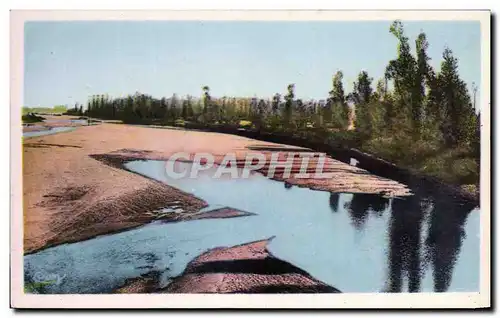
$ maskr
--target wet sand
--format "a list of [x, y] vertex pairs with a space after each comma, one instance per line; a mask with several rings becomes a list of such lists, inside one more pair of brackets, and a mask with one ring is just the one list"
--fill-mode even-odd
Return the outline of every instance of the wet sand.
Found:
[[[258, 141], [242, 137], [224, 134], [168, 129], [161, 129], [105, 123], [99, 125], [79, 127], [74, 131], [25, 139], [23, 143], [24, 251], [28, 253], [50, 246], [87, 239], [99, 235], [128, 229], [148, 222], [156, 218], [148, 213], [162, 208], [172, 202], [181, 202], [186, 217], [198, 212], [206, 203], [190, 194], [185, 193], [164, 184], [124, 170], [122, 164], [128, 160], [141, 159], [167, 160], [172, 154], [179, 152], [195, 153], [204, 152], [213, 154], [219, 163], [227, 152], [234, 152], [240, 162], [247, 153], [258, 151], [270, 156], [271, 152], [288, 150], [286, 146]], [[403, 185], [394, 181], [369, 174], [365, 171], [330, 158], [327, 165], [334, 174], [332, 178], [319, 180], [287, 178], [286, 182], [312, 188], [340, 192], [389, 193], [393, 195], [408, 195], [408, 189]], [[256, 146], [273, 148], [254, 150], [249, 149]], [[279, 172], [275, 178], [280, 178]]]

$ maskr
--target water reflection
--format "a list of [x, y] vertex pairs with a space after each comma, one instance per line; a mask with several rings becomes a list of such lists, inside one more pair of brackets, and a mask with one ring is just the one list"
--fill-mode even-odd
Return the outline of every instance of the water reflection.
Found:
[[339, 211], [339, 205], [340, 193], [330, 193], [329, 202], [330, 209], [335, 213]]
[[379, 195], [360, 193], [358, 194], [354, 194], [352, 200], [345, 206], [348, 212], [353, 224], [358, 230], [362, 230], [365, 225], [368, 216], [370, 212], [374, 213], [376, 216], [380, 217], [387, 208], [390, 200]]
[[446, 292], [450, 286], [453, 270], [457, 260], [463, 241], [466, 236], [464, 227], [468, 214], [475, 206], [470, 203], [460, 203], [444, 200], [435, 201], [434, 208], [430, 215], [428, 229], [428, 236], [425, 241], [426, 259], [430, 261], [433, 269], [434, 292]]
[[[447, 198], [436, 200], [432, 198], [422, 198], [417, 195], [406, 198], [393, 200], [391, 207], [391, 216], [389, 224], [389, 238], [388, 261], [389, 272], [387, 286], [387, 292], [421, 292], [421, 281], [430, 264], [433, 282], [433, 292], [444, 292], [449, 289], [452, 276], [465, 234], [464, 226], [468, 215], [474, 207], [473, 203], [454, 202]], [[403, 290], [403, 284], [406, 279], [408, 290]], [[424, 220], [428, 220], [424, 230]]]
[[419, 200], [415, 195], [407, 198], [393, 200], [392, 205], [391, 216], [389, 224], [389, 259], [388, 263], [389, 267], [388, 292], [402, 292], [402, 285], [403, 277], [407, 277], [408, 281], [408, 292], [416, 292], [420, 291], [421, 279], [421, 262], [420, 258], [422, 221], [424, 218], [422, 207]]
[[[345, 203], [344, 207], [350, 218], [353, 226], [359, 231], [364, 231], [372, 215], [377, 218], [382, 217], [384, 213], [389, 213], [390, 217], [387, 226], [387, 265], [388, 271], [385, 292], [422, 292], [422, 280], [427, 271], [432, 277], [433, 291], [438, 292], [448, 291], [463, 241], [466, 237], [465, 226], [469, 214], [475, 207], [474, 203], [467, 202], [458, 202], [449, 197], [438, 199], [429, 196], [425, 197], [418, 194], [409, 197], [389, 199], [374, 194], [352, 194], [352, 199]], [[330, 193], [329, 204], [332, 211], [336, 212], [340, 210], [338, 193]]]

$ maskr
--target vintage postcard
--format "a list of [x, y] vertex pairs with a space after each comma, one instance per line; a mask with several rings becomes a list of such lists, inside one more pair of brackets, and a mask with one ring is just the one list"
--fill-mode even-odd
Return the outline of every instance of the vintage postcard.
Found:
[[490, 11], [11, 11], [11, 131], [12, 185], [11, 307], [18, 308], [489, 308], [490, 302]]

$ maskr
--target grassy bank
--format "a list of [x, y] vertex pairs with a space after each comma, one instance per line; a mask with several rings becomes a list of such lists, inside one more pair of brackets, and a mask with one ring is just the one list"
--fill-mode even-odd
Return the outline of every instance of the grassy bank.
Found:
[[[334, 132], [320, 129], [312, 129], [289, 133], [314, 142], [325, 142], [334, 147], [343, 148], [354, 148], [394, 164], [399, 167], [410, 170], [416, 174], [438, 178], [446, 183], [459, 186], [468, 185], [468, 190], [474, 192], [478, 188], [480, 175], [479, 166], [479, 158], [469, 149], [465, 147], [448, 148], [437, 142], [421, 139], [416, 139], [403, 135], [366, 138], [355, 130]], [[286, 131], [275, 131], [286, 135]]]
[[447, 183], [457, 185], [474, 185], [468, 189], [474, 191], [479, 183], [479, 164], [478, 159], [469, 150], [462, 148], [453, 148], [449, 149], [435, 145], [425, 141], [416, 141], [392, 137], [370, 139], [363, 143], [360, 149], [361, 150], [380, 158], [393, 163], [398, 166], [423, 175], [435, 177]]
[[[473, 193], [478, 189], [480, 172], [479, 157], [470, 148], [464, 147], [447, 148], [443, 144], [433, 140], [418, 139], [402, 134], [386, 135], [382, 137], [367, 137], [355, 130], [349, 130], [334, 131], [323, 128], [305, 128], [292, 131], [276, 128], [260, 127], [262, 132], [298, 137], [316, 143], [326, 143], [335, 148], [346, 149], [353, 148], [394, 164], [401, 168], [407, 169], [419, 175], [434, 177], [439, 179], [448, 184], [463, 186]], [[232, 128], [249, 129], [242, 125], [238, 127], [234, 126]], [[217, 127], [215, 124], [210, 127]]]

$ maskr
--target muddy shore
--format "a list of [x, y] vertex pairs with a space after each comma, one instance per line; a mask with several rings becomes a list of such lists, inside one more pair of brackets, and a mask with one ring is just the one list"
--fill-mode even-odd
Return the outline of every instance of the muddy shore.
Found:
[[[291, 147], [287, 146], [224, 134], [170, 129], [161, 129], [104, 123], [96, 126], [83, 126], [69, 132], [30, 138], [23, 141], [24, 252], [30, 253], [50, 246], [87, 239], [92, 237], [135, 227], [155, 219], [153, 212], [166, 206], [172, 202], [180, 202], [187, 216], [206, 206], [206, 202], [164, 184], [124, 170], [120, 164], [123, 160], [144, 159], [166, 160], [176, 152], [196, 153], [201, 152], [211, 153], [220, 161], [227, 152], [233, 152], [240, 159], [250, 152], [262, 152], [268, 155], [276, 150], [283, 152]], [[410, 192], [403, 184], [373, 175], [363, 170], [330, 158], [327, 165], [335, 175], [331, 178], [322, 180], [286, 178], [287, 182], [301, 186], [338, 192], [390, 193], [394, 195], [406, 195]], [[275, 148], [263, 150], [255, 147]]]

